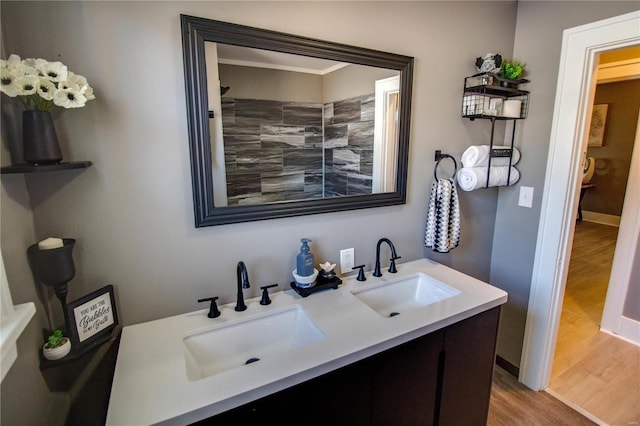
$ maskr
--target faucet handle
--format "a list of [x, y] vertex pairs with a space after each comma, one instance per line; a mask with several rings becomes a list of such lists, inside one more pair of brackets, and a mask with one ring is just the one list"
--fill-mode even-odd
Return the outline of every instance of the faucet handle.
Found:
[[389, 273], [397, 273], [397, 268], [395, 262], [396, 260], [401, 258], [401, 256], [394, 256], [390, 259], [390, 263], [391, 262], [389, 267], [388, 270]]
[[360, 265], [352, 267], [352, 270], [360, 269], [359, 270], [357, 278], [358, 281], [366, 281], [366, 279], [364, 271], [365, 264]]
[[262, 305], [267, 305], [271, 304], [271, 300], [269, 297], [268, 289], [271, 288], [278, 286], [277, 282], [276, 284], [273, 284], [260, 287], [261, 290], [263, 290], [261, 301], [259, 303]]
[[217, 295], [216, 297], [212, 297], [208, 298], [198, 299], [198, 302], [205, 302], [210, 301], [210, 307], [209, 311], [207, 315], [210, 318], [216, 318], [220, 316], [221, 314], [217, 306], [216, 302], [218, 299]]

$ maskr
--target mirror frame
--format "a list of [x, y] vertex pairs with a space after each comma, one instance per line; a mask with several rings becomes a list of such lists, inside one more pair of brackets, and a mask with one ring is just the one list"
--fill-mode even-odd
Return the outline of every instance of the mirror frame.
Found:
[[[181, 22], [188, 125], [195, 220], [195, 226], [200, 227], [341, 211], [404, 204], [406, 198], [413, 68], [413, 57], [400, 55], [310, 38], [181, 14]], [[214, 189], [210, 138], [205, 53], [205, 42], [214, 42], [289, 53], [396, 70], [400, 71], [400, 108], [396, 178], [396, 187], [394, 192], [269, 203], [255, 205], [214, 207]]]

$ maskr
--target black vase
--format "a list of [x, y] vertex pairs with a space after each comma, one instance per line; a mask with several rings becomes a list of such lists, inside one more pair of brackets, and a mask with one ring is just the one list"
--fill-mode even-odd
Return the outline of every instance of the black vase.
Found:
[[51, 115], [49, 111], [23, 111], [23, 157], [26, 162], [33, 165], [42, 165], [59, 163], [62, 159], [62, 155]]

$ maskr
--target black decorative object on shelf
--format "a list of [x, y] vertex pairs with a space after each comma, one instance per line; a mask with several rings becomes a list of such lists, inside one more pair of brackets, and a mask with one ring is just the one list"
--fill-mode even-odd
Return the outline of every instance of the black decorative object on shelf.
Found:
[[31, 173], [39, 173], [75, 169], [83, 169], [92, 165], [92, 161], [79, 161], [75, 162], [61, 162], [56, 164], [42, 165], [20, 164], [2, 167], [0, 170], [1, 174]]
[[313, 293], [324, 290], [331, 289], [337, 289], [340, 284], [342, 284], [342, 281], [339, 277], [335, 276], [333, 278], [327, 279], [324, 278], [320, 275], [319, 275], [315, 286], [307, 288], [299, 288], [293, 280], [290, 284], [291, 288], [297, 292], [301, 297], [306, 297]]
[[45, 165], [58, 163], [62, 160], [62, 156], [56, 132], [51, 115], [49, 111], [32, 111], [28, 110], [23, 112], [23, 157], [26, 162], [33, 165]]
[[76, 240], [69, 238], [63, 238], [61, 247], [46, 249], [41, 249], [38, 243], [31, 245], [28, 250], [28, 255], [35, 263], [37, 278], [44, 284], [54, 289], [55, 293], [61, 304], [65, 322], [65, 331], [69, 333], [71, 326], [68, 314], [66, 300], [68, 289], [68, 284], [75, 276], [75, 268], [72, 253]]

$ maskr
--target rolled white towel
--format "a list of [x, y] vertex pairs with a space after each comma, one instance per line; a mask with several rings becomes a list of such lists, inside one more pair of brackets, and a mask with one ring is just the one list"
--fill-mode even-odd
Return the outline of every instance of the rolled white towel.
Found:
[[[488, 162], [490, 149], [490, 145], [481, 145], [479, 146], [471, 146], [466, 149], [461, 156], [461, 160], [463, 167], [484, 167], [488, 166]], [[491, 166], [509, 166], [509, 157], [492, 157]], [[520, 159], [520, 153], [518, 149], [514, 147], [513, 150], [513, 155], [512, 166], [518, 163]], [[493, 149], [510, 149], [510, 146], [494, 146]]]
[[[465, 191], [471, 191], [476, 189], [485, 188], [487, 177], [487, 167], [476, 167], [472, 168], [464, 167], [459, 170], [457, 174], [457, 180], [459, 187]], [[490, 174], [489, 185], [490, 187], [497, 186], [502, 186], [506, 185], [509, 168], [505, 166], [501, 167], [493, 167], [492, 165]], [[511, 172], [509, 180], [509, 185], [513, 185], [518, 181], [520, 176], [518, 171], [515, 167], [511, 167]]]

